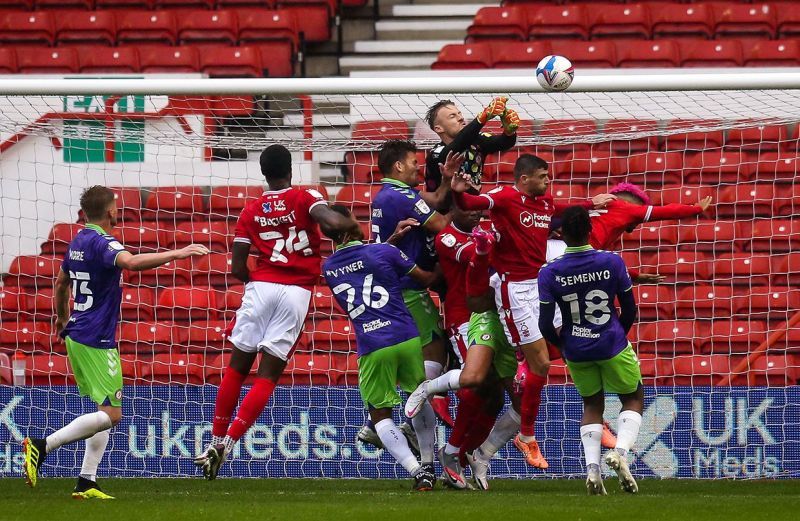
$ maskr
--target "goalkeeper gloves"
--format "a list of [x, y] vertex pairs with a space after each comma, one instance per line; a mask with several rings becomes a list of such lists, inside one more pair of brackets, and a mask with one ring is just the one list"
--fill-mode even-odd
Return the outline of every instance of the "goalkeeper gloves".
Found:
[[508, 136], [515, 135], [520, 125], [520, 118], [516, 111], [512, 109], [507, 109], [501, 116], [501, 121], [503, 128], [503, 133]]
[[506, 105], [507, 97], [496, 97], [477, 115], [477, 119], [482, 125], [494, 117], [502, 115], [506, 110]]

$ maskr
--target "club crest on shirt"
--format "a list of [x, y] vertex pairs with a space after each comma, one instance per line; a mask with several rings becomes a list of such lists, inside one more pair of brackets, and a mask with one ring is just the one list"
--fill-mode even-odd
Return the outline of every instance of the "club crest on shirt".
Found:
[[443, 235], [441, 240], [443, 244], [447, 247], [452, 247], [456, 245], [457, 241], [457, 239], [451, 234], [448, 233]]

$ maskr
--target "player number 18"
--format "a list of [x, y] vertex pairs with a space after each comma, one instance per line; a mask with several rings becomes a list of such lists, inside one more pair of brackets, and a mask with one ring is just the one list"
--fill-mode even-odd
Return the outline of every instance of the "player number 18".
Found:
[[[584, 299], [585, 308], [584, 317], [587, 322], [596, 325], [602, 325], [609, 321], [611, 317], [611, 311], [609, 307], [609, 298], [608, 294], [601, 290], [591, 290], [586, 295]], [[577, 292], [563, 296], [564, 302], [569, 302], [572, 321], [576, 325], [581, 323], [580, 307]]]

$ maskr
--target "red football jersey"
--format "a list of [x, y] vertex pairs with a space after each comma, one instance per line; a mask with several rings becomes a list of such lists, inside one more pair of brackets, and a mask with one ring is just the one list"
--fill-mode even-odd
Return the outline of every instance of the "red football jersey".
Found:
[[[489, 209], [491, 220], [500, 239], [494, 248], [492, 263], [497, 272], [505, 276], [507, 281], [515, 281], [535, 279], [540, 269], [546, 262], [547, 239], [549, 235], [549, 227], [552, 217], [561, 213], [568, 206], [555, 203], [551, 195], [531, 196], [522, 193], [514, 186], [503, 186], [478, 196], [466, 194], [455, 194], [457, 204], [467, 210]], [[592, 204], [589, 200], [585, 205]]]
[[594, 211], [592, 217], [592, 231], [590, 235], [590, 243], [593, 248], [614, 251], [619, 249], [619, 241], [622, 235], [629, 227], [638, 225], [644, 222], [671, 219], [678, 219], [702, 213], [702, 208], [697, 205], [670, 204], [662, 206], [638, 205], [619, 199], [610, 202], [604, 209]]
[[319, 250], [320, 244], [320, 234], [318, 226], [310, 215], [311, 209], [320, 204], [327, 204], [323, 196], [316, 190], [291, 187], [283, 190], [264, 192], [260, 198], [249, 202], [242, 211], [236, 225], [234, 242], [245, 242], [255, 248], [257, 256], [256, 268], [250, 272], [250, 280], [290, 285], [314, 286], [319, 279], [321, 258]]
[[435, 247], [447, 288], [444, 304], [445, 318], [445, 324], [447, 328], [459, 326], [464, 323], [468, 322], [471, 313], [467, 307], [466, 280], [467, 265], [474, 252], [474, 244], [469, 233], [459, 229], [451, 222], [435, 237]]

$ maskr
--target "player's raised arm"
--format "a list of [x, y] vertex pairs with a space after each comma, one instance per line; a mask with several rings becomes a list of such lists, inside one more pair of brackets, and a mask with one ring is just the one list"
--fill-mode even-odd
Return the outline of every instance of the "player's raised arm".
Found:
[[445, 205], [451, 190], [451, 179], [461, 168], [465, 158], [465, 154], [449, 151], [446, 156], [444, 162], [437, 165], [441, 173], [442, 181], [434, 192], [420, 192], [419, 195], [428, 204], [435, 208], [441, 209]]
[[476, 210], [485, 210], [490, 209], [493, 205], [493, 200], [490, 195], [484, 194], [477, 196], [465, 193], [471, 186], [470, 181], [468, 176], [459, 173], [452, 178], [451, 185], [454, 196], [454, 200], [457, 206], [463, 210], [469, 211]]
[[520, 125], [520, 118], [518, 114], [515, 110], [507, 108], [505, 112], [499, 116], [500, 118], [503, 130], [501, 134], [492, 135], [484, 133], [479, 135], [479, 141], [482, 150], [486, 153], [491, 153], [508, 150], [516, 144], [517, 136], [517, 131]]
[[118, 254], [115, 261], [116, 266], [131, 271], [140, 271], [158, 267], [174, 260], [184, 259], [195, 256], [202, 256], [209, 253], [209, 249], [203, 245], [193, 244], [180, 249], [163, 252], [134, 255], [124, 250]]

